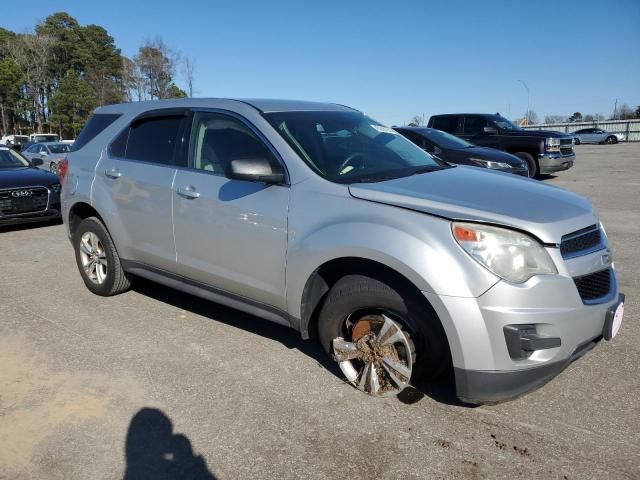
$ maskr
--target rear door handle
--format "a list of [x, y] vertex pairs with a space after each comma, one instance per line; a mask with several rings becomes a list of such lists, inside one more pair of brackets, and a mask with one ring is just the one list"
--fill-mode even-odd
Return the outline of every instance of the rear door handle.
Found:
[[200, 197], [200, 193], [195, 190], [195, 187], [191, 186], [187, 186], [189, 187], [181, 187], [177, 188], [177, 193], [182, 196], [186, 198], [195, 199], [199, 197]]
[[113, 168], [105, 171], [105, 175], [108, 177], [116, 179], [116, 178], [120, 178], [122, 176], [121, 172], [114, 168]]

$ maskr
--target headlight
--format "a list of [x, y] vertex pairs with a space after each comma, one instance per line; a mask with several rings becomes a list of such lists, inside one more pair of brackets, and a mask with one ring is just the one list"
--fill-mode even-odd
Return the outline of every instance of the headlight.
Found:
[[59, 184], [54, 184], [50, 186], [51, 190], [55, 193], [60, 193], [61, 189], [61, 185], [58, 183]]
[[509, 229], [470, 223], [455, 222], [451, 224], [454, 237], [460, 246], [474, 259], [493, 273], [505, 280], [515, 283], [523, 283], [533, 276], [543, 274], [556, 274], [557, 270], [550, 256], [541, 244], [530, 236]]
[[482, 167], [493, 169], [509, 169], [513, 168], [511, 164], [506, 163], [487, 160], [475, 158], [470, 158], [470, 161]]
[[560, 151], [560, 139], [558, 138], [546, 138], [545, 141], [545, 150], [551, 152], [556, 151]]

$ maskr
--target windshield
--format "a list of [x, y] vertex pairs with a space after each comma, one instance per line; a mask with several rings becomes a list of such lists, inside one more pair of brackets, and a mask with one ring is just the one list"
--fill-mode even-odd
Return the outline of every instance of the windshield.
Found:
[[333, 182], [344, 183], [378, 181], [444, 168], [443, 164], [439, 162], [398, 133], [358, 112], [278, 112], [264, 115], [271, 124], [310, 167], [323, 177]]
[[441, 148], [448, 149], [461, 149], [475, 146], [460, 138], [440, 130], [434, 129], [424, 129], [419, 131], [419, 133], [436, 145]]
[[56, 154], [61, 153], [65, 153], [70, 151], [70, 145], [66, 144], [50, 144], [52, 145], [47, 145], [48, 148], [51, 153]]
[[493, 115], [492, 117], [491, 115], [491, 119], [500, 129], [507, 130], [522, 130], [521, 128], [503, 117], [499, 115]]
[[29, 162], [23, 157], [18, 153], [11, 149], [0, 149], [0, 169], [19, 168], [26, 167], [30, 166]]

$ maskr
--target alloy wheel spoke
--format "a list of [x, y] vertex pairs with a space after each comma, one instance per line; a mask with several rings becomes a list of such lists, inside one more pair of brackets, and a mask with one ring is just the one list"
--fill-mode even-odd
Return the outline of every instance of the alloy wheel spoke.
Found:
[[336, 361], [340, 362], [347, 361], [355, 359], [360, 358], [361, 354], [357, 347], [355, 343], [346, 341], [340, 337], [333, 340], [333, 350], [334, 356]]
[[376, 395], [380, 387], [377, 370], [375, 364], [371, 363], [369, 370], [368, 381], [369, 393], [372, 395]]
[[358, 389], [359, 389], [366, 392], [367, 391], [366, 386], [368, 381], [369, 373], [370, 369], [372, 365], [371, 363], [366, 363], [360, 374], [360, 379], [358, 385]]
[[380, 344], [385, 345], [391, 345], [404, 340], [404, 335], [395, 323], [389, 318], [383, 314], [384, 319], [384, 323], [380, 331], [379, 336], [379, 340]]
[[86, 239], [84, 238], [82, 238], [80, 244], [80, 249], [83, 253], [87, 255], [91, 255], [91, 248]]
[[402, 378], [407, 379], [403, 381], [405, 383], [410, 379], [411, 375], [411, 370], [403, 364], [388, 357], [384, 357], [382, 367], [392, 376], [397, 378], [399, 373], [401, 378], [399, 378], [402, 382]]

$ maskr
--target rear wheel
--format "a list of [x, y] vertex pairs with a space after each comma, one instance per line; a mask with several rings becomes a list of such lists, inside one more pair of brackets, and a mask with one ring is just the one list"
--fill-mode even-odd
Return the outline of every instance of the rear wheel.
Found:
[[608, 138], [607, 136], [606, 143], [609, 144], [614, 144], [618, 143], [618, 141], [617, 137], [613, 136], [609, 136]]
[[409, 295], [402, 295], [392, 287], [372, 278], [359, 275], [351, 275], [341, 278], [331, 289], [321, 309], [318, 321], [318, 334], [323, 347], [339, 365], [347, 380], [358, 389], [372, 396], [381, 397], [398, 394], [413, 380], [420, 378], [436, 379], [445, 371], [450, 361], [446, 338], [439, 322], [420, 299], [414, 299]]
[[106, 228], [98, 218], [90, 217], [81, 221], [75, 232], [73, 241], [76, 254], [76, 259], [79, 270], [85, 284], [93, 293], [103, 296], [111, 296], [128, 290], [131, 284], [130, 279], [122, 267], [120, 259], [112, 240]]
[[532, 155], [526, 152], [517, 152], [513, 154], [526, 162], [527, 162], [529, 170], [529, 178], [534, 178], [539, 174], [538, 166], [536, 161]]
[[579, 145], [581, 143], [579, 138], [575, 137], [574, 140], [574, 145]]
[[49, 165], [50, 172], [55, 174], [58, 175], [59, 169], [58, 170], [58, 165], [56, 162], [52, 161], [51, 163], [50, 161], [50, 167]]

